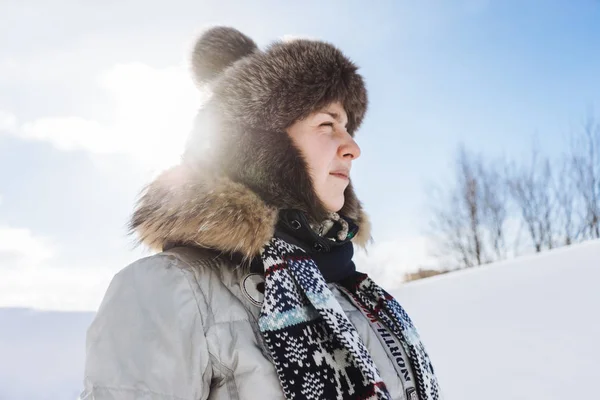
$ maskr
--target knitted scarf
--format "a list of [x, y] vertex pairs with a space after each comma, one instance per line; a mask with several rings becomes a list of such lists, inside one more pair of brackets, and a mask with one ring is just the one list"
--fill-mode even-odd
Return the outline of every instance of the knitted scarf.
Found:
[[[267, 346], [272, 356], [283, 391], [287, 399], [392, 399], [365, 345], [332, 293], [313, 259], [301, 248], [275, 236], [263, 250], [262, 261], [265, 271], [265, 294], [259, 318], [259, 326]], [[399, 340], [407, 354], [415, 376], [419, 400], [439, 400], [438, 383], [428, 356], [415, 328], [407, 314], [397, 301], [376, 284], [366, 274], [356, 273], [342, 282], [345, 293], [357, 304], [389, 329]]]

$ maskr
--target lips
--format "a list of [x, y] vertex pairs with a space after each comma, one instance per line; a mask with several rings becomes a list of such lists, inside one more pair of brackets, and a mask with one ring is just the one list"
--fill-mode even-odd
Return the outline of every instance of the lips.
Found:
[[346, 180], [349, 180], [349, 174], [350, 176], [349, 170], [338, 170], [331, 172], [330, 175]]

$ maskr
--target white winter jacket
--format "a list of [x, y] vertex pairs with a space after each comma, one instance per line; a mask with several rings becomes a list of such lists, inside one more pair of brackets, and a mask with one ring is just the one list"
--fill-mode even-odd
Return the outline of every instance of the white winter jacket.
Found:
[[[81, 400], [141, 400], [259, 399], [264, 400], [283, 399], [283, 393], [267, 350], [262, 342], [257, 322], [261, 299], [255, 286], [263, 279], [257, 274], [243, 273], [203, 250], [180, 247], [140, 260], [125, 268], [114, 277], [95, 318], [87, 333], [87, 355], [85, 371], [85, 389], [81, 396]], [[377, 366], [393, 399], [406, 399], [402, 385], [391, 361], [368, 321], [341, 293], [334, 284], [330, 284], [331, 289], [361, 336]]]

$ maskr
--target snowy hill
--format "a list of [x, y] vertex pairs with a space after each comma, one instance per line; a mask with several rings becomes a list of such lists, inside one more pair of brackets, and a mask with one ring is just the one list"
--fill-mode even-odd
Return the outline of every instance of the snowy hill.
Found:
[[600, 347], [600, 321], [598, 317], [600, 305], [600, 241], [593, 241], [536, 255], [414, 282], [406, 285], [394, 293], [412, 316], [430, 353], [440, 379], [447, 400], [485, 400], [529, 399], [557, 400], [577, 398], [598, 398]]
[[[446, 400], [481, 400], [594, 398], [600, 373], [596, 364], [600, 357], [600, 321], [597, 317], [600, 304], [600, 240], [511, 261], [435, 277], [404, 285], [394, 292], [412, 316], [430, 352], [442, 385]], [[92, 313], [41, 312], [23, 309], [0, 309], [0, 400], [42, 400], [75, 399], [81, 388], [84, 354], [85, 331], [93, 317]]]

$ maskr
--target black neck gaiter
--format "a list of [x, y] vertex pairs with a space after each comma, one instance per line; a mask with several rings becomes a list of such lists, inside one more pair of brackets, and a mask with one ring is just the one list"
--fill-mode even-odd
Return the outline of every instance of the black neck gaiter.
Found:
[[[359, 228], [352, 221], [346, 220], [349, 224], [348, 238], [342, 241], [330, 239], [336, 237], [341, 227], [337, 222], [325, 236], [318, 235], [311, 227], [304, 213], [296, 210], [281, 210], [279, 216], [279, 220], [275, 230], [275, 236], [300, 247], [307, 252], [315, 262], [327, 282], [338, 282], [354, 274], [356, 269], [352, 259], [354, 251], [351, 238], [355, 236]], [[251, 271], [262, 273], [264, 267], [259, 257], [252, 262]]]

